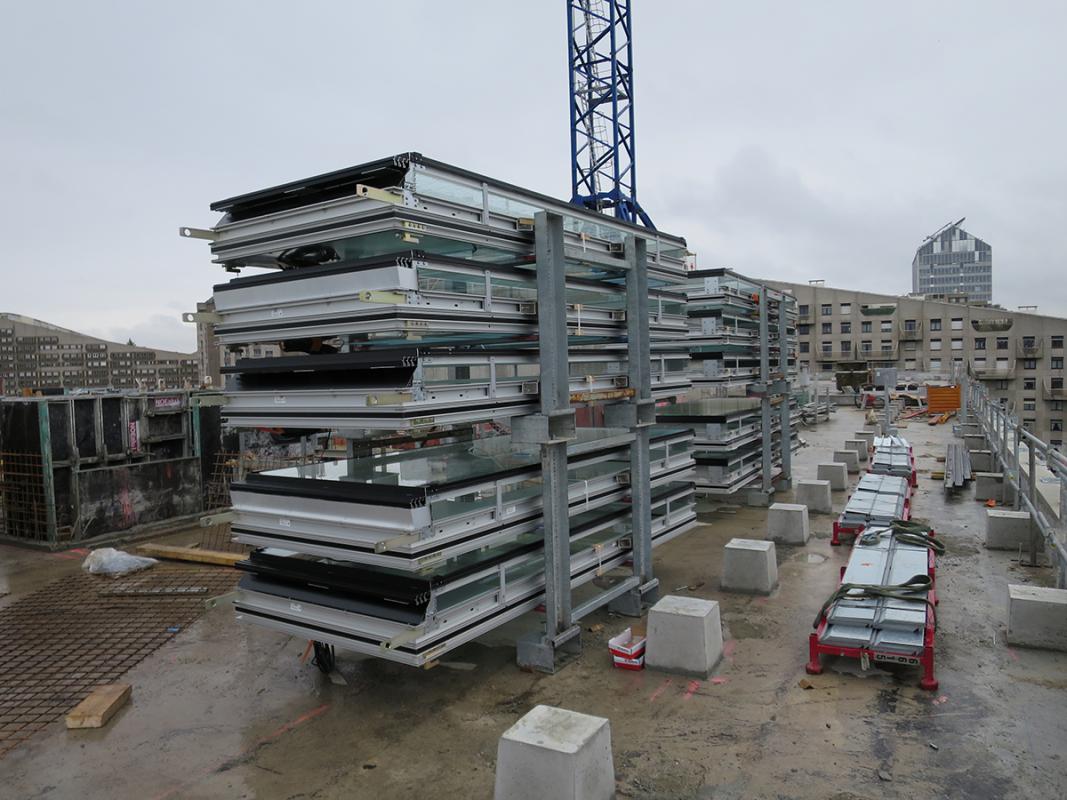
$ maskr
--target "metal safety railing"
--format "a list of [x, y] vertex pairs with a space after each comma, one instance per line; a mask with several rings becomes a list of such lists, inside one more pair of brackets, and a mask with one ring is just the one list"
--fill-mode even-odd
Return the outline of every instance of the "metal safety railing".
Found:
[[[1042, 539], [1057, 569], [1057, 587], [1067, 589], [1067, 549], [1063, 535], [1067, 527], [1067, 456], [1033, 434], [1022, 425], [1018, 416], [992, 398], [984, 385], [975, 381], [967, 381], [962, 395], [964, 399], [961, 420], [977, 422], [992, 454], [993, 463], [999, 466], [1006, 485], [1012, 486], [1015, 509], [1029, 511], [1033, 523], [1029, 551], [1029, 563], [1036, 566], [1039, 546]], [[1047, 471], [1045, 483], [1058, 489], [1058, 495], [1050, 498], [1040, 491], [1040, 471]]]

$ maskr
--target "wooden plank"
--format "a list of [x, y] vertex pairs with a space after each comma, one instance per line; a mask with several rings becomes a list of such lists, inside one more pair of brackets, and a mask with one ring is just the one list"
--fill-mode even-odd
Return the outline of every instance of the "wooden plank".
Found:
[[129, 701], [131, 690], [131, 684], [112, 684], [100, 686], [95, 689], [66, 716], [66, 725], [67, 729], [99, 728], [104, 726], [125, 703]]
[[203, 550], [195, 548], [148, 543], [137, 547], [138, 552], [144, 555], [158, 558], [228, 566], [232, 566], [237, 562], [246, 559], [246, 554], [209, 550]]

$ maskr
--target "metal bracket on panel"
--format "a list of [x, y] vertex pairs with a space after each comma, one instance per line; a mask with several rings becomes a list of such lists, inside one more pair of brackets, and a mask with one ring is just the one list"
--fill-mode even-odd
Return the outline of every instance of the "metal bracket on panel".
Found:
[[199, 520], [200, 527], [211, 527], [232, 522], [236, 520], [237, 516], [236, 512], [232, 510], [222, 512], [203, 516]]
[[528, 301], [519, 304], [519, 313], [526, 315], [535, 315], [537, 312], [537, 301]]
[[374, 551], [377, 553], [385, 552], [386, 550], [399, 548], [410, 544], [414, 544], [419, 542], [425, 537], [420, 534], [411, 534], [403, 536], [397, 537], [374, 543]]
[[213, 312], [182, 312], [182, 321], [186, 323], [206, 323], [215, 324], [223, 322], [223, 318], [220, 314]]
[[377, 290], [362, 291], [358, 293], [358, 297], [361, 302], [369, 303], [388, 304], [395, 304], [404, 303], [407, 298], [407, 293]]
[[529, 232], [533, 232], [535, 225], [535, 220], [532, 218], [521, 217], [516, 219], [516, 228], [518, 231]]
[[179, 235], [184, 238], [193, 238], [211, 241], [216, 241], [219, 235], [213, 230], [188, 227], [179, 227]]
[[391, 650], [414, 641], [425, 632], [422, 627], [418, 627], [397, 635], [386, 641], [381, 642], [380, 647], [384, 650]]
[[377, 188], [361, 184], [356, 184], [356, 195], [364, 198], [386, 203], [397, 204], [402, 203], [402, 196], [391, 191]]

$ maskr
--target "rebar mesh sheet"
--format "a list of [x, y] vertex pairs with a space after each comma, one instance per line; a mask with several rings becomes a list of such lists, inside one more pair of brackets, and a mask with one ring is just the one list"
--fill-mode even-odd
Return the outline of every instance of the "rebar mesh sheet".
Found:
[[239, 572], [223, 567], [202, 568], [159, 563], [145, 572], [115, 579], [83, 573], [58, 579], [0, 610], [0, 758], [40, 730], [64, 716], [98, 685], [114, 682], [177, 633], [195, 620], [205, 608], [205, 600], [234, 590]]
[[0, 452], [0, 534], [28, 541], [48, 541], [47, 507], [42, 459], [39, 453]]

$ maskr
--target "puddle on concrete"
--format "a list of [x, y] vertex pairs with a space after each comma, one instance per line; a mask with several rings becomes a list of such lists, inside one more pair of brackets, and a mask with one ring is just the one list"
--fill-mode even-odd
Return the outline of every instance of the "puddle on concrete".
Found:
[[745, 620], [729, 620], [728, 626], [731, 636], [736, 639], [764, 638], [766, 631], [765, 627]]

